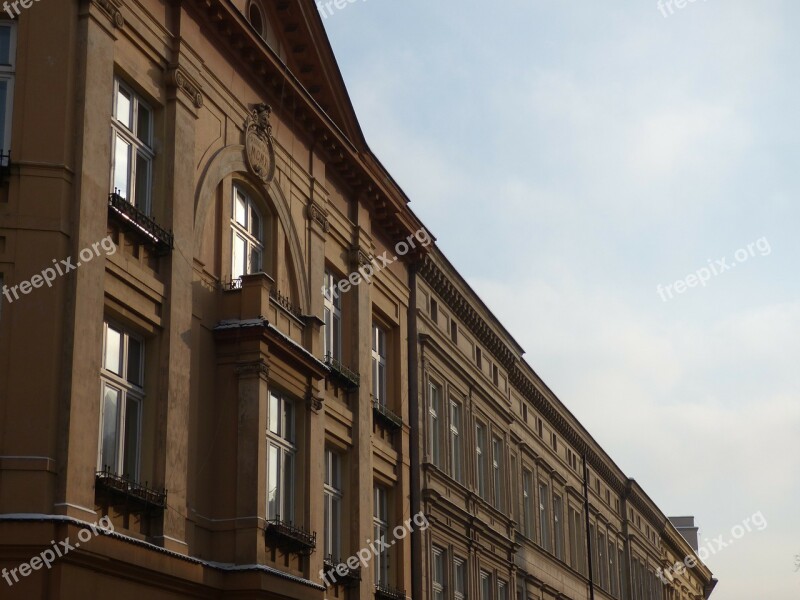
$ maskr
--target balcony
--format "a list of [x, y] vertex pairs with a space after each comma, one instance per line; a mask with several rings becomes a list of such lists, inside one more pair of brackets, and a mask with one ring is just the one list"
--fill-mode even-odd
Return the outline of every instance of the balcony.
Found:
[[112, 506], [127, 514], [150, 514], [165, 510], [166, 504], [167, 492], [153, 489], [122, 476], [116, 474], [107, 469], [96, 472], [95, 487], [95, 494], [97, 502], [106, 506]]
[[350, 391], [357, 389], [360, 384], [360, 374], [350, 369], [337, 360], [329, 352], [325, 357], [325, 364], [330, 368], [331, 376], [335, 383]]
[[358, 584], [361, 580], [361, 569], [360, 565], [352, 569], [348, 567], [346, 563], [338, 559], [329, 556], [324, 559], [324, 570], [326, 575], [326, 579], [334, 585], [341, 585], [345, 587], [352, 587]]
[[316, 546], [316, 533], [310, 533], [301, 527], [288, 522], [281, 521], [278, 517], [267, 522], [265, 533], [267, 540], [273, 541], [275, 545], [289, 552], [306, 556], [311, 554], [314, 550]]
[[116, 192], [109, 194], [108, 206], [109, 210], [109, 216], [115, 219], [129, 231], [133, 233], [149, 244], [152, 245], [157, 255], [164, 255], [170, 253], [174, 246], [173, 234], [164, 229], [148, 216]]
[[403, 425], [402, 418], [392, 411], [384, 404], [376, 400], [373, 400], [373, 415], [386, 426], [391, 429], [401, 429]]
[[406, 596], [405, 591], [391, 588], [387, 586], [377, 585], [375, 587], [375, 596], [376, 600], [405, 600]]

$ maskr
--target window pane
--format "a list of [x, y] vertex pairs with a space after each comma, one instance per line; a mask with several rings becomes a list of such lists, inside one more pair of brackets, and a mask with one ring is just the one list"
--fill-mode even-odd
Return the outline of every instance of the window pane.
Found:
[[141, 104], [138, 104], [137, 135], [138, 139], [145, 144], [149, 146], [151, 142], [151, 132], [152, 114], [149, 109]]
[[249, 273], [258, 273], [262, 271], [262, 253], [258, 248], [253, 248], [251, 254], [251, 258], [249, 268]]
[[292, 421], [293, 413], [293, 405], [289, 402], [282, 400], [281, 403], [282, 410], [281, 421], [281, 434], [283, 438], [289, 441], [294, 441], [293, 420]]
[[261, 241], [261, 219], [259, 214], [257, 210], [251, 206], [251, 222], [249, 228], [250, 233], [255, 237]]
[[138, 460], [140, 432], [139, 431], [139, 402], [128, 397], [126, 404], [125, 427], [125, 438], [123, 468], [123, 474], [135, 481], [138, 480], [138, 471], [137, 466]]
[[108, 326], [107, 330], [105, 348], [105, 356], [104, 365], [105, 369], [121, 376], [122, 338], [122, 333]]
[[103, 411], [102, 446], [100, 468], [103, 470], [107, 468], [113, 473], [117, 473], [116, 454], [118, 442], [118, 411], [120, 392], [114, 388], [108, 386], [104, 386]]
[[131, 149], [129, 144], [119, 136], [115, 136], [114, 163], [113, 186], [115, 191], [121, 195], [124, 199], [129, 199], [130, 153]]
[[273, 394], [270, 394], [269, 415], [269, 421], [268, 425], [269, 431], [276, 434], [280, 433], [279, 429], [280, 425], [279, 414], [279, 407], [280, 401], [278, 397]]
[[[8, 85], [8, 80], [0, 79], [0, 146], [5, 146], [6, 132], [6, 115], [7, 107]], [[8, 151], [8, 148], [0, 148], [0, 150]], [[1, 31], [4, 28], [0, 28]]]
[[10, 66], [11, 62], [10, 60], [11, 56], [11, 26], [4, 25], [0, 27], [0, 64]]
[[117, 120], [130, 130], [132, 127], [131, 108], [132, 110], [131, 95], [127, 91], [120, 87], [117, 94], [117, 103], [116, 116]]
[[136, 174], [135, 197], [132, 203], [136, 205], [142, 212], [149, 213], [148, 203], [150, 187], [150, 163], [149, 159], [140, 153], [136, 154]]
[[278, 487], [279, 477], [279, 451], [277, 447], [270, 445], [268, 455], [268, 492], [267, 496], [268, 508], [268, 519], [277, 519], [278, 513], [279, 491]]
[[142, 358], [143, 352], [142, 343], [136, 338], [128, 337], [128, 344], [127, 380], [134, 385], [142, 386]]
[[234, 215], [235, 221], [244, 227], [247, 227], [246, 215], [247, 217], [247, 202], [242, 192], [237, 189], [235, 190], [234, 211]]
[[293, 513], [294, 509], [293, 502], [294, 470], [294, 455], [284, 451], [283, 455], [283, 468], [282, 477], [280, 481], [282, 501], [283, 505], [281, 519], [288, 521], [293, 521]]
[[236, 279], [247, 273], [247, 249], [246, 242], [242, 237], [237, 234], [234, 234], [233, 245], [232, 270], [232, 277]]

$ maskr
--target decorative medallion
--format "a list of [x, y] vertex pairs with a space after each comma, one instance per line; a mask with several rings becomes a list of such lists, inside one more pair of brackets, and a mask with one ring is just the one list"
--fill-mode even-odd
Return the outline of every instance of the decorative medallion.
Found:
[[245, 146], [247, 162], [252, 172], [265, 184], [269, 184], [274, 177], [276, 165], [274, 147], [272, 137], [272, 128], [269, 121], [271, 109], [266, 103], [261, 103], [254, 106], [245, 122]]

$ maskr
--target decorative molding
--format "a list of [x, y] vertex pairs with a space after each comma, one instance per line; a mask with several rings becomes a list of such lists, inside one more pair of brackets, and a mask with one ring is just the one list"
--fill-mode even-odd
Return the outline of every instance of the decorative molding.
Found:
[[187, 94], [191, 99], [195, 107], [199, 109], [203, 106], [204, 100], [202, 92], [202, 88], [182, 67], [174, 67], [167, 72], [167, 78], [168, 84], [173, 86]]
[[238, 376], [256, 374], [268, 379], [269, 375], [269, 365], [262, 359], [260, 360], [247, 363], [243, 363], [236, 366], [235, 372]]
[[121, 29], [125, 24], [124, 18], [117, 4], [112, 0], [92, 0], [92, 2], [102, 10], [109, 18], [114, 26]]
[[312, 200], [307, 207], [307, 218], [318, 225], [327, 234], [330, 230], [330, 223], [328, 219], [327, 212], [322, 209], [319, 204]]
[[321, 410], [323, 406], [323, 402], [322, 398], [314, 395], [313, 390], [309, 389], [306, 394], [306, 402], [307, 404], [313, 412], [317, 413]]
[[349, 258], [352, 265], [357, 269], [365, 266], [371, 264], [375, 257], [366, 253], [359, 247], [353, 246], [349, 252]]
[[244, 123], [245, 149], [246, 161], [251, 171], [266, 185], [270, 184], [274, 178], [276, 167], [276, 160], [272, 132], [272, 127], [270, 123], [271, 107], [265, 103], [259, 103], [253, 107]]

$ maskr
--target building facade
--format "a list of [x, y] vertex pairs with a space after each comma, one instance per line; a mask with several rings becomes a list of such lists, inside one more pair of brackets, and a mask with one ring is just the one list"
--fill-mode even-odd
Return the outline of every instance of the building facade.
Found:
[[[133, 597], [169, 598], [430, 599], [587, 598], [589, 562], [600, 598], [706, 598], [714, 582], [702, 565], [659, 584], [655, 570], [693, 552], [634, 481], [624, 475], [522, 359], [522, 350], [454, 270], [363, 138], [314, 2], [310, 0], [48, 0], [12, 4], [0, 24], [0, 474], [0, 597], [38, 598]], [[578, 527], [584, 518], [583, 455], [590, 471], [589, 527]], [[597, 554], [586, 560], [586, 530]]]

